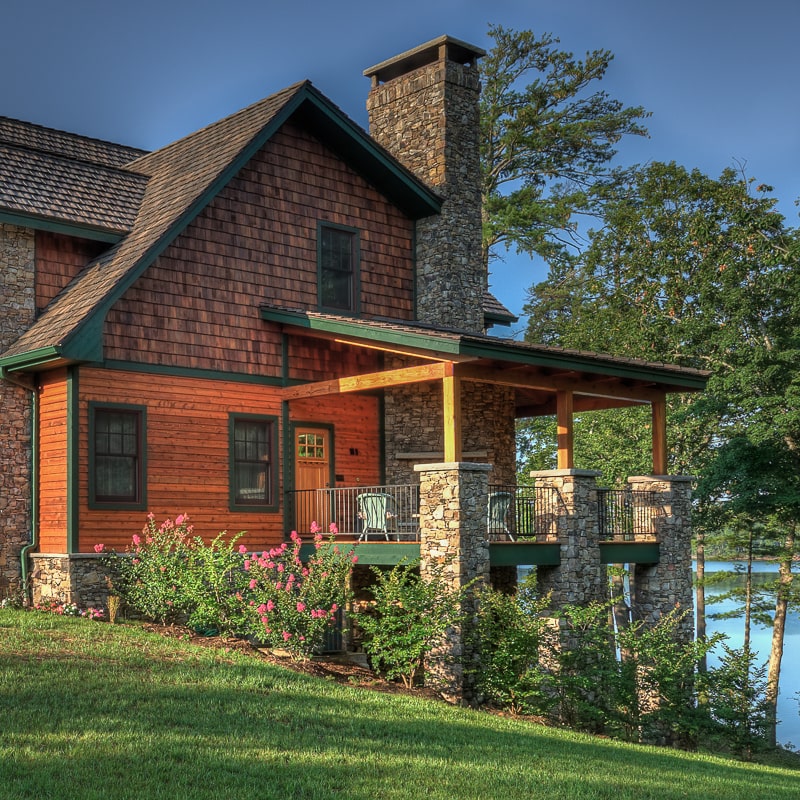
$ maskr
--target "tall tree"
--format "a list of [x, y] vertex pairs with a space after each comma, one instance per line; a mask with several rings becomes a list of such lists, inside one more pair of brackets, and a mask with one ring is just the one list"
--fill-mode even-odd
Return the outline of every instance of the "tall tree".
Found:
[[[527, 311], [532, 316], [527, 336], [535, 340], [712, 370], [707, 390], [703, 395], [675, 397], [670, 404], [671, 471], [701, 475], [698, 491], [700, 522], [705, 509], [712, 511], [722, 502], [749, 519], [783, 527], [787, 551], [791, 551], [800, 511], [800, 304], [800, 250], [797, 231], [786, 228], [767, 186], [757, 186], [734, 170], [726, 170], [718, 180], [673, 164], [654, 163], [637, 171], [630, 179], [604, 187], [605, 227], [590, 234], [587, 250], [572, 259], [556, 262], [547, 281], [533, 288]], [[618, 450], [620, 412], [580, 416], [575, 425], [576, 463], [582, 467], [619, 469], [602, 455]], [[776, 701], [782, 637], [780, 619], [787, 606], [776, 607], [773, 647], [775, 665], [767, 682]], [[782, 558], [783, 595], [788, 601], [792, 560]], [[587, 452], [598, 460], [578, 462]], [[584, 436], [592, 445], [581, 448]]]
[[491, 25], [488, 32], [495, 44], [480, 62], [482, 84], [481, 105], [481, 144], [483, 212], [483, 254], [487, 265], [492, 248], [512, 247], [529, 254], [537, 253], [552, 259], [575, 232], [574, 214], [590, 209], [592, 197], [588, 190], [609, 173], [609, 163], [615, 154], [614, 145], [626, 134], [647, 135], [641, 120], [649, 115], [640, 107], [627, 107], [594, 87], [602, 80], [613, 57], [607, 49], [588, 52], [583, 61], [558, 48], [559, 40], [548, 34], [537, 37], [532, 31], [515, 31]]

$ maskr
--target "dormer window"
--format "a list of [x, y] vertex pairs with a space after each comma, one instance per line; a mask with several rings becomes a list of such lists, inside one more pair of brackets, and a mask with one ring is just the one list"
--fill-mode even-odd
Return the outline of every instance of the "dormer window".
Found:
[[320, 310], [340, 311], [358, 313], [359, 278], [358, 274], [359, 260], [359, 240], [358, 229], [325, 223], [318, 223], [318, 302]]

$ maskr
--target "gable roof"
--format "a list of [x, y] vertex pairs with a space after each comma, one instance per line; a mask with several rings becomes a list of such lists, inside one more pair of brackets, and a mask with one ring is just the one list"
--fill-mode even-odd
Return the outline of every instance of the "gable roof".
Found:
[[158, 256], [290, 117], [312, 127], [314, 134], [344, 158], [371, 183], [414, 219], [439, 212], [442, 200], [383, 149], [307, 81], [288, 88], [152, 153], [140, 154], [124, 168], [147, 181], [134, 223], [127, 236], [89, 265], [53, 300], [38, 321], [0, 357], [0, 366], [4, 371], [72, 361], [97, 361], [102, 359], [102, 324], [109, 309]]
[[40, 127], [33, 124], [0, 117], [0, 221], [62, 231], [89, 238], [115, 242], [131, 229], [143, 194], [147, 178], [123, 167], [146, 151]]

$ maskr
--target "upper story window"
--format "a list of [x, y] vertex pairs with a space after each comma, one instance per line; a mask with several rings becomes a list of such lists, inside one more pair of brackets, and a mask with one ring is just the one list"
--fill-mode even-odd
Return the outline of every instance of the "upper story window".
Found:
[[145, 508], [145, 409], [141, 407], [119, 406], [102, 406], [90, 404], [90, 499], [92, 505], [114, 505], [126, 507]]
[[359, 309], [359, 238], [357, 229], [320, 222], [318, 226], [318, 302], [320, 309], [358, 313]]
[[231, 508], [235, 510], [276, 509], [277, 456], [276, 451], [276, 418], [250, 415], [237, 415], [230, 418], [230, 474]]

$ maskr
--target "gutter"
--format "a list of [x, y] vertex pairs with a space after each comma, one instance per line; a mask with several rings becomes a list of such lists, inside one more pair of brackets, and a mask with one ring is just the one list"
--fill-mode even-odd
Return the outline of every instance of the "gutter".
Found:
[[0, 378], [31, 392], [32, 399], [31, 418], [31, 499], [31, 526], [29, 543], [20, 550], [21, 587], [27, 601], [32, 605], [32, 592], [29, 584], [28, 563], [28, 554], [38, 547], [38, 450], [39, 435], [38, 414], [38, 392], [35, 385], [11, 376], [6, 369], [0, 367]]

